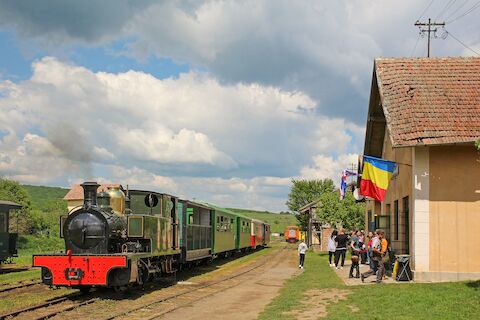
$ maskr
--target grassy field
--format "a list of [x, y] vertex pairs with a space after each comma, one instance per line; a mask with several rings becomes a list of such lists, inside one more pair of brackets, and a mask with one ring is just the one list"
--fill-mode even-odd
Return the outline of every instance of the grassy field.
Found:
[[229, 208], [229, 210], [236, 212], [245, 216], [261, 220], [266, 222], [270, 224], [272, 232], [284, 233], [287, 225], [297, 225], [298, 221], [295, 216], [296, 215], [290, 214], [281, 214], [264, 211], [256, 211], [252, 210], [240, 209]]
[[309, 253], [306, 258], [305, 271], [298, 276], [288, 281], [277, 298], [265, 308], [259, 319], [264, 320], [268, 319], [317, 318], [322, 316], [329, 319], [382, 319], [386, 318], [405, 319], [470, 319], [477, 318], [480, 313], [480, 282], [438, 283], [434, 284], [404, 283], [347, 287], [343, 283], [330, 268], [325, 255]]
[[52, 204], [58, 202], [64, 205], [65, 211], [67, 210], [67, 202], [63, 200], [63, 198], [69, 190], [64, 188], [39, 186], [23, 185], [29, 194], [31, 198], [31, 203], [32, 209], [45, 210], [51, 209]]

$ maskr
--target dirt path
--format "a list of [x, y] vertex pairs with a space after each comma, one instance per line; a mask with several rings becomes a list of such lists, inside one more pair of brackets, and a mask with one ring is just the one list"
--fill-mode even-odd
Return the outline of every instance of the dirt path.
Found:
[[244, 279], [241, 284], [193, 303], [191, 305], [180, 308], [169, 313], [159, 319], [226, 319], [256, 319], [259, 314], [265, 307], [270, 302], [276, 297], [284, 282], [298, 272], [296, 250], [288, 249], [282, 250], [257, 272], [253, 273]]

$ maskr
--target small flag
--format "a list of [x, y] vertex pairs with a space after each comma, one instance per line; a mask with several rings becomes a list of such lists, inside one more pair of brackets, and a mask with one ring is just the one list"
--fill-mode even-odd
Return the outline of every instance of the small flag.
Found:
[[365, 196], [373, 198], [379, 201], [383, 201], [385, 197], [386, 190], [388, 189], [389, 182], [397, 165], [395, 162], [390, 161], [374, 157], [368, 156], [364, 156], [363, 166], [362, 179], [360, 183], [360, 193]]
[[347, 177], [346, 170], [343, 170], [342, 175], [340, 187], [340, 200], [343, 200], [345, 197], [346, 193], [346, 189], [347, 185], [346, 180]]

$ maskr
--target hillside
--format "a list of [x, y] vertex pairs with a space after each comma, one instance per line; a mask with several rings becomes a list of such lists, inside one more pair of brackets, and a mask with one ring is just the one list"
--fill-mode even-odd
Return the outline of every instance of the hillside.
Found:
[[64, 204], [65, 212], [67, 209], [67, 205], [63, 198], [69, 190], [64, 188], [40, 186], [22, 185], [28, 192], [31, 198], [31, 208], [44, 211], [45, 210], [51, 209], [52, 205], [58, 206]]
[[270, 224], [272, 232], [284, 233], [287, 225], [297, 225], [298, 221], [295, 216], [296, 215], [282, 213], [282, 214], [265, 211], [259, 211], [233, 208], [229, 208], [229, 210], [236, 212], [245, 216], [261, 220], [266, 222]]

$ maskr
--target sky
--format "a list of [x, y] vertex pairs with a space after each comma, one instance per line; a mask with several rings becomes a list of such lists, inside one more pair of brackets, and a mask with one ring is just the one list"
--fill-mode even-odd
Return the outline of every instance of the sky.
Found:
[[416, 20], [446, 22], [445, 28], [438, 27], [437, 38], [432, 39], [432, 56], [478, 56], [480, 52], [480, 2], [473, 0], [402, 0], [269, 1], [255, 0], [233, 1], [193, 1], [73, 0], [15, 1], [0, 0], [0, 176], [27, 184], [68, 187], [86, 180], [120, 183], [136, 189], [146, 189], [173, 194], [182, 198], [208, 201], [222, 206], [277, 211], [287, 210], [286, 203], [292, 179], [332, 179], [338, 185], [342, 170], [354, 164], [363, 149], [366, 118], [374, 58], [379, 57], [425, 57], [427, 40], [414, 25]]

